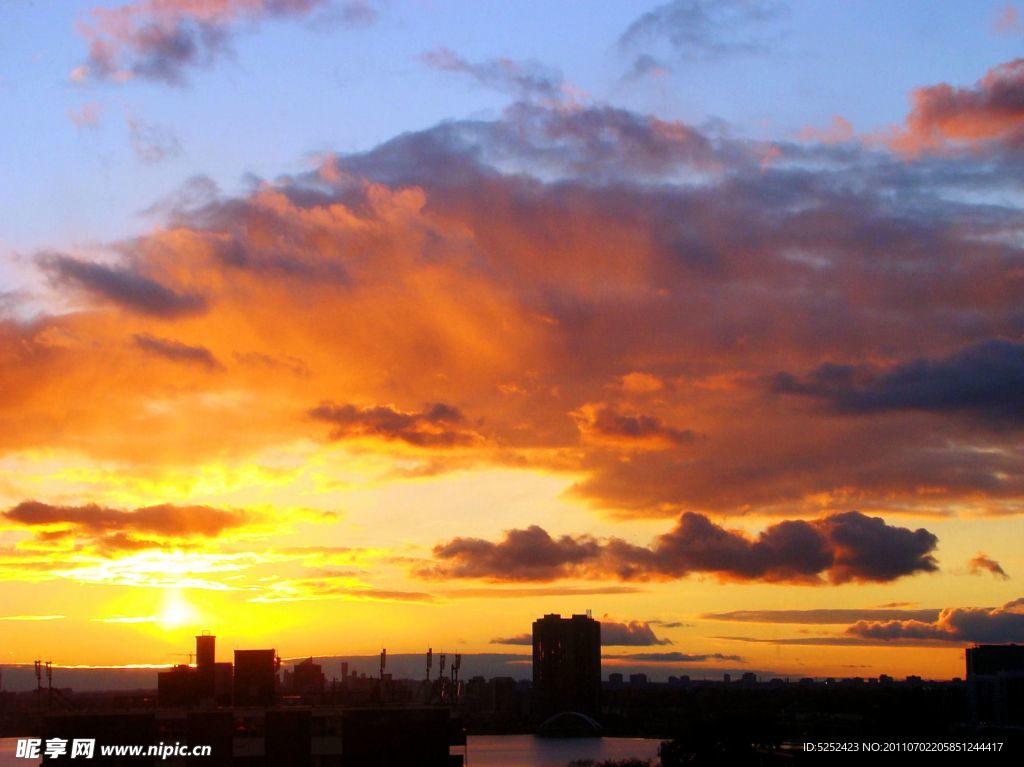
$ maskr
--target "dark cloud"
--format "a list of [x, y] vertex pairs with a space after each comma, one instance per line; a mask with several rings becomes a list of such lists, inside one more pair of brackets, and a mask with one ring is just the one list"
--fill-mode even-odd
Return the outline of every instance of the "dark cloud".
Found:
[[719, 653], [701, 654], [691, 654], [679, 652], [662, 652], [660, 653], [603, 654], [602, 657], [608, 659], [643, 662], [670, 663], [676, 662], [681, 663], [715, 661], [743, 662], [743, 657]]
[[[758, 644], [768, 644], [786, 646], [827, 646], [850, 647], [892, 647], [893, 643], [887, 640], [833, 635], [821, 636], [768, 638], [735, 636], [717, 636], [713, 639]], [[903, 640], [900, 644], [907, 647], [948, 647], [942, 640], [928, 639]]]
[[[671, 640], [657, 637], [648, 622], [636, 621], [615, 622], [602, 619], [600, 622], [602, 646], [648, 646], [672, 644]], [[523, 634], [510, 637], [490, 639], [490, 644], [532, 645], [532, 638], [531, 634]]]
[[178, 292], [151, 278], [130, 269], [83, 261], [61, 254], [48, 253], [40, 256], [38, 262], [57, 283], [71, 284], [97, 297], [111, 302], [131, 311], [157, 317], [172, 318], [199, 314], [206, 310], [206, 301], [202, 295], [190, 292]]
[[931, 554], [939, 539], [923, 527], [915, 530], [887, 525], [881, 518], [867, 516], [854, 511], [829, 516], [814, 523], [831, 543], [835, 553], [829, 577], [835, 582], [863, 580], [888, 581], [917, 572], [930, 572], [938, 569]]
[[651, 561], [659, 572], [677, 576], [693, 571], [717, 573], [729, 577], [795, 581], [816, 580], [821, 572], [827, 572], [830, 581], [840, 583], [852, 580], [886, 581], [917, 572], [935, 571], [936, 566], [931, 554], [938, 539], [925, 529], [912, 530], [888, 525], [881, 519], [852, 511], [827, 516], [813, 521], [784, 521], [771, 525], [754, 540], [715, 525], [706, 517], [692, 513], [684, 514], [675, 530], [659, 538], [651, 553]]
[[129, 511], [91, 504], [80, 506], [53, 505], [27, 499], [3, 513], [2, 518], [5, 522], [28, 529], [55, 528], [76, 536], [116, 536], [108, 540], [113, 544], [123, 543], [127, 547], [133, 546], [134, 535], [150, 535], [165, 538], [214, 538], [232, 529], [243, 527], [253, 521], [253, 516], [246, 511], [218, 509], [206, 506], [178, 506], [167, 504], [139, 508]]
[[[517, 102], [506, 109], [500, 122], [447, 122], [419, 133], [405, 134], [382, 144], [368, 153], [337, 158], [337, 168], [351, 174], [396, 186], [415, 184], [429, 190], [433, 201], [456, 206], [455, 211], [470, 215], [479, 235], [488, 236], [490, 221], [499, 221], [507, 215], [543, 223], [543, 229], [531, 238], [548, 243], [555, 209], [568, 213], [577, 194], [582, 192], [596, 206], [606, 195], [596, 190], [612, 181], [631, 184], [654, 179], [671, 179], [686, 169], [721, 170], [720, 161], [742, 162], [748, 153], [738, 143], [710, 136], [685, 124], [606, 105], [592, 105], [564, 108], [532, 102]], [[465, 206], [467, 190], [481, 188], [497, 195], [502, 206], [489, 214]], [[610, 188], [608, 200], [620, 213], [641, 203], [639, 198], [630, 203], [625, 189]], [[566, 187], [537, 185], [534, 176], [573, 179], [574, 183]], [[543, 215], [544, 204], [557, 206]], [[518, 260], [505, 267], [518, 267]], [[511, 202], [525, 206], [517, 210]], [[509, 251], [508, 243], [500, 251]]]
[[855, 512], [837, 513], [813, 521], [789, 520], [770, 525], [755, 538], [723, 528], [704, 516], [690, 512], [681, 516], [675, 528], [655, 539], [651, 546], [641, 547], [616, 538], [601, 542], [586, 536], [563, 536], [556, 540], [539, 526], [507, 531], [503, 540], [496, 543], [476, 538], [458, 538], [433, 548], [437, 565], [421, 567], [416, 573], [422, 577], [453, 578], [482, 578], [501, 581], [530, 580], [548, 581], [568, 577], [590, 577], [625, 580], [672, 579], [695, 573], [714, 575], [725, 580], [762, 580], [812, 584], [857, 581], [889, 581], [919, 572], [937, 570], [932, 554], [938, 539], [925, 529], [912, 530], [888, 525], [884, 520]]
[[1006, 580], [1010, 577], [998, 562], [982, 552], [978, 552], [968, 563], [968, 571], [973, 574], [989, 573], [998, 578]]
[[428, 66], [441, 71], [466, 75], [483, 86], [509, 93], [519, 99], [527, 100], [535, 98], [550, 102], [558, 102], [566, 96], [565, 84], [560, 73], [537, 62], [520, 62], [505, 58], [473, 63], [467, 61], [447, 48], [441, 48], [424, 54], [422, 59]]
[[615, 622], [601, 619], [601, 640], [603, 646], [647, 646], [672, 644], [672, 640], [657, 637], [648, 622], [638, 621]]
[[[498, 587], [447, 589], [440, 593], [449, 598], [488, 599], [499, 598], [525, 598], [529, 599], [550, 596], [582, 596], [630, 594], [643, 593], [644, 589], [628, 586], [573, 587], [562, 586], [555, 587], [502, 588]], [[662, 624], [668, 627], [674, 627], [674, 624]]]
[[[772, 0], [672, 0], [647, 12], [632, 22], [619, 39], [619, 46], [626, 51], [651, 48], [665, 51], [675, 57], [685, 59], [711, 59], [729, 55], [761, 53], [767, 50], [769, 41], [768, 24], [782, 17], [784, 6]], [[650, 52], [638, 54], [637, 61], [650, 59]], [[636, 71], [639, 65], [635, 62], [631, 70]]]
[[515, 635], [515, 636], [500, 638], [495, 638], [490, 640], [490, 644], [523, 645], [528, 646], [532, 645], [532, 636], [528, 634]]
[[943, 358], [936, 359], [920, 358], [899, 364], [885, 370], [847, 365], [826, 364], [801, 379], [785, 372], [776, 376], [773, 383], [775, 391], [823, 399], [843, 413], [866, 413], [903, 410], [917, 410], [941, 413], [967, 413], [981, 416], [998, 426], [1024, 422], [1024, 343], [995, 339], [974, 344]]
[[634, 56], [631, 64], [623, 76], [623, 79], [627, 81], [634, 81], [649, 77], [653, 78], [662, 76], [668, 74], [669, 70], [660, 60], [649, 54], [639, 54]]
[[920, 609], [916, 610], [902, 609], [872, 608], [854, 609], [826, 608], [824, 609], [790, 610], [741, 610], [717, 613], [704, 613], [700, 617], [707, 620], [765, 623], [816, 625], [821, 624], [848, 624], [857, 620], [875, 621], [902, 620], [935, 621], [941, 612], [937, 609]]
[[236, 361], [243, 364], [269, 370], [283, 370], [301, 378], [310, 377], [310, 371], [304, 360], [287, 355], [277, 356], [256, 352], [236, 352], [232, 355]]
[[524, 529], [506, 531], [505, 539], [496, 543], [477, 538], [458, 538], [434, 548], [435, 558], [442, 561], [439, 565], [421, 568], [416, 572], [425, 577], [456, 578], [484, 578], [503, 581], [550, 581], [571, 575], [576, 568], [590, 563], [600, 555], [602, 546], [595, 540], [586, 536], [576, 537], [566, 535], [555, 539], [539, 526], [534, 525]]
[[341, 405], [326, 402], [309, 411], [310, 417], [333, 425], [329, 438], [337, 440], [361, 437], [376, 437], [388, 440], [397, 440], [419, 447], [446, 447], [471, 444], [476, 436], [464, 427], [465, 418], [457, 408], [440, 402], [430, 405], [422, 411], [406, 412], [387, 406], [358, 407], [350, 404]]
[[326, 21], [350, 25], [364, 25], [374, 20], [376, 11], [364, 0], [333, 1], [329, 0], [225, 0], [205, 4], [184, 0], [135, 0], [116, 8], [94, 8], [78, 27], [90, 46], [87, 62], [74, 70], [71, 77], [74, 82], [94, 78], [122, 81], [137, 77], [173, 85], [184, 84], [187, 70], [209, 66], [231, 53], [231, 39], [241, 28], [254, 26], [264, 19], [309, 18], [316, 12], [323, 12]]
[[571, 414], [583, 435], [598, 442], [602, 441], [627, 445], [671, 447], [693, 443], [698, 437], [693, 431], [669, 426], [657, 417], [640, 413], [624, 413], [617, 406], [609, 404], [588, 404]]
[[212, 370], [222, 370], [223, 367], [210, 350], [205, 347], [188, 345], [174, 340], [161, 338], [146, 334], [137, 334], [133, 336], [133, 343], [144, 352], [175, 362], [180, 363], [197, 365]]
[[1024, 641], [1024, 599], [1018, 599], [996, 608], [944, 608], [935, 621], [905, 620], [877, 621], [858, 621], [847, 629], [847, 634], [856, 638], [891, 641], [910, 640], [935, 640], [960, 644], [969, 642], [980, 643], [1007, 643]]

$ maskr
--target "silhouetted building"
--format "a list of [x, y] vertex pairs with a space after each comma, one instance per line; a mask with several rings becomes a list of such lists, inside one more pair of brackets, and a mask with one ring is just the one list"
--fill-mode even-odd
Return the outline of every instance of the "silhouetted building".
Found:
[[158, 672], [157, 676], [158, 694], [158, 705], [165, 707], [190, 707], [196, 705], [199, 699], [198, 684], [198, 676], [195, 669], [187, 665], [178, 665], [167, 671]]
[[[216, 637], [205, 631], [204, 633], [195, 637], [196, 643], [196, 691], [199, 702], [209, 705], [217, 701], [218, 671], [216, 660]], [[223, 689], [220, 702], [230, 702], [224, 700]], [[230, 664], [222, 664], [228, 666], [228, 673], [230, 676]], [[224, 671], [220, 669], [220, 674], [223, 675]]]
[[158, 705], [166, 707], [186, 707], [222, 705], [230, 704], [232, 696], [232, 663], [216, 663], [215, 658], [215, 637], [207, 633], [196, 636], [196, 666], [181, 665], [157, 674], [158, 690]]
[[972, 722], [1003, 725], [1024, 725], [1024, 645], [1006, 644], [1002, 645], [977, 645], [966, 650], [968, 709]]
[[601, 664], [600, 623], [587, 615], [576, 615], [563, 619], [559, 614], [549, 614], [533, 622], [533, 688], [534, 716], [541, 722], [560, 712], [578, 712], [596, 718], [600, 712]]
[[314, 663], [311, 657], [295, 665], [292, 670], [291, 681], [291, 692], [301, 695], [318, 695], [323, 693], [325, 686], [325, 677], [321, 665]]
[[212, 668], [215, 663], [215, 649], [216, 637], [206, 632], [195, 637], [196, 643], [196, 665], [198, 669]]
[[236, 650], [234, 654], [234, 702], [236, 706], [269, 706], [275, 704], [277, 673], [279, 663], [275, 649], [266, 650]]

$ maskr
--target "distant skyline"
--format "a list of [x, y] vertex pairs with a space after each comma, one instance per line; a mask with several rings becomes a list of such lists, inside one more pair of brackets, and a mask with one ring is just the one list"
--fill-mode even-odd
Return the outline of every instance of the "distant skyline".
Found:
[[167, 664], [205, 628], [241, 647], [275, 647], [293, 657], [420, 653], [429, 645], [466, 653], [518, 653], [534, 617], [592, 610], [606, 625], [605, 654], [658, 656], [674, 672], [768, 668], [781, 676], [963, 676], [963, 648], [973, 642], [1024, 642], [1022, 519], [1024, 512], [1024, 56], [1024, 5], [1004, 2], [831, 3], [734, 0], [520, 3], [414, 0], [13, 0], [0, 6], [0, 159], [5, 189], [0, 224], [0, 663]]

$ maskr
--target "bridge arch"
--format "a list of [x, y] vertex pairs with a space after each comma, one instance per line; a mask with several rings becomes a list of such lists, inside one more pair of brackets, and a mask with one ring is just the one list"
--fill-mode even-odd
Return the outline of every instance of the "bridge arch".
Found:
[[603, 729], [600, 723], [588, 715], [577, 711], [565, 711], [554, 714], [547, 719], [538, 727], [538, 734], [555, 736], [562, 735], [594, 736], [600, 735]]

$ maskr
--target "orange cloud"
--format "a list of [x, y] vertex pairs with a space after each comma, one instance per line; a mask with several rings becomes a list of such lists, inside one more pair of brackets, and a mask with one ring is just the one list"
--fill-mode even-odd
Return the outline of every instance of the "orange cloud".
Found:
[[24, 501], [0, 515], [0, 521], [11, 527], [32, 532], [37, 542], [69, 541], [79, 545], [87, 542], [102, 551], [133, 551], [156, 548], [166, 545], [186, 545], [191, 540], [199, 538], [209, 539], [254, 523], [257, 516], [241, 510], [224, 510], [202, 506], [179, 507], [165, 504], [124, 511], [92, 504], [84, 506], [61, 506], [32, 501]]
[[1024, 134], [1024, 59], [1016, 59], [990, 69], [973, 87], [955, 87], [945, 83], [916, 89], [912, 95], [913, 108], [907, 119], [905, 128], [896, 132], [890, 144], [899, 151], [912, 155], [925, 151], [934, 151], [957, 146], [971, 146], [986, 142], [995, 142], [1015, 148], [1020, 147]]
[[968, 569], [971, 574], [979, 574], [987, 572], [998, 578], [1006, 580], [1009, 576], [998, 562], [982, 552], [978, 552], [968, 563]]
[[815, 141], [827, 144], [841, 143], [851, 140], [854, 135], [853, 125], [846, 119], [839, 115], [833, 115], [827, 126], [820, 128], [813, 126], [805, 126], [798, 132], [798, 138], [802, 141]]
[[802, 147], [823, 163], [851, 162], [838, 176], [759, 166], [757, 146], [609, 107], [562, 110], [521, 103], [493, 122], [448, 123], [401, 137], [363, 154], [331, 157], [329, 174], [314, 169], [228, 197], [201, 182], [156, 206], [166, 225], [96, 256], [49, 252], [36, 259], [49, 287], [33, 320], [0, 320], [0, 450], [61, 450], [123, 474], [188, 471], [209, 461], [243, 463], [264, 451], [300, 447], [309, 456], [345, 445], [391, 460], [393, 481], [475, 466], [502, 465], [575, 475], [572, 494], [607, 514], [676, 517], [684, 512], [815, 516], [850, 507], [876, 513], [1014, 512], [1024, 496], [1024, 448], [1014, 416], [987, 430], [986, 414], [1019, 412], [1016, 381], [1018, 313], [1024, 296], [1010, 220], [989, 205], [951, 222], [942, 204], [901, 207], [898, 190], [923, 185], [914, 168], [892, 159], [884, 189], [867, 180], [854, 148]]

